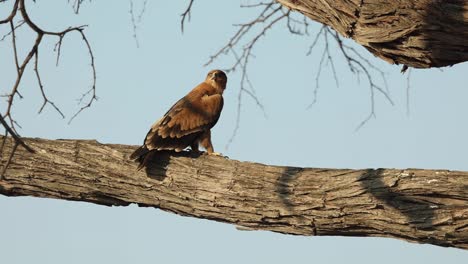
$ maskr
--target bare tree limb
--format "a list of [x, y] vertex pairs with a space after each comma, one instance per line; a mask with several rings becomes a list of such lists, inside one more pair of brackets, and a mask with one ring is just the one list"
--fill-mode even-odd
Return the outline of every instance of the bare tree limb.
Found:
[[[225, 45], [211, 56], [205, 66], [212, 64], [214, 61], [224, 55], [229, 54], [233, 55], [234, 61], [230, 68], [225, 69], [226, 72], [233, 72], [240, 68], [241, 79], [238, 100], [236, 124], [227, 146], [228, 147], [236, 135], [240, 125], [240, 107], [242, 103], [243, 93], [245, 93], [254, 100], [257, 105], [265, 114], [264, 108], [256, 94], [250, 92], [245, 88], [247, 83], [251, 87], [247, 73], [248, 64], [253, 56], [253, 49], [260, 39], [263, 36], [274, 26], [282, 21], [286, 21], [286, 27], [291, 34], [309, 36], [309, 25], [307, 17], [302, 17], [302, 20], [294, 17], [290, 9], [283, 7], [275, 1], [268, 1], [242, 5], [240, 7], [259, 9], [258, 15], [248, 22], [237, 25], [239, 28], [233, 35]], [[343, 43], [342, 38], [335, 32], [331, 30], [328, 26], [324, 25], [315, 36], [307, 54], [310, 55], [318, 40], [323, 38], [325, 45], [321, 57], [318, 64], [318, 69], [316, 75], [313, 102], [306, 108], [309, 108], [317, 102], [317, 97], [320, 84], [320, 79], [322, 71], [325, 65], [329, 64], [337, 87], [339, 86], [335, 63], [330, 51], [332, 42], [336, 45], [348, 64], [350, 70], [359, 80], [362, 73], [368, 81], [371, 101], [369, 115], [358, 125], [357, 130], [364, 125], [375, 115], [375, 92], [382, 93], [389, 103], [393, 105], [384, 72], [377, 67], [369, 60], [362, 55], [354, 48]], [[383, 85], [377, 84], [374, 77], [374, 73], [378, 74], [382, 77]]]
[[[91, 47], [83, 31], [85, 26], [70, 27], [60, 32], [54, 32], [43, 30], [31, 20], [25, 6], [24, 0], [16, 0], [9, 16], [4, 20], [0, 21], [0, 24], [9, 22], [11, 30], [7, 35], [12, 35], [12, 44], [15, 63], [17, 70], [17, 78], [8, 97], [8, 101], [6, 111], [3, 116], [8, 118], [10, 121], [10, 125], [14, 131], [16, 122], [13, 119], [11, 113], [11, 109], [13, 105], [15, 96], [17, 95], [21, 96], [19, 93], [19, 86], [25, 70], [31, 59], [35, 56], [35, 72], [44, 101], [39, 112], [41, 112], [46, 103], [52, 105], [57, 112], [63, 117], [65, 116], [58, 107], [45, 96], [45, 94], [39, 72], [37, 68], [38, 62], [38, 52], [39, 46], [44, 36], [57, 36], [59, 40], [56, 45], [57, 57], [57, 66], [59, 61], [62, 42], [63, 38], [70, 32], [78, 32], [82, 37], [88, 50], [91, 60], [91, 66], [93, 75], [92, 96], [88, 103], [83, 107], [73, 116], [71, 120], [80, 112], [91, 105], [93, 101], [97, 99], [95, 94], [96, 82], [96, 75], [94, 59]], [[23, 24], [27, 24], [37, 35], [35, 43], [21, 64], [19, 62], [15, 32], [16, 29]], [[18, 10], [20, 11], [23, 21], [16, 26], [14, 26], [13, 22]], [[75, 1], [75, 5], [80, 5], [82, 1]]]
[[[42, 40], [43, 36], [50, 35], [59, 37], [59, 40], [56, 46], [57, 52], [57, 65], [59, 60], [62, 41], [67, 33], [75, 31], [80, 33], [86, 45], [91, 58], [91, 65], [93, 72], [93, 82], [92, 89], [95, 90], [96, 76], [94, 58], [90, 45], [83, 31], [85, 26], [71, 27], [59, 32], [45, 31], [35, 24], [30, 18], [25, 7], [24, 0], [16, 0], [12, 11], [7, 19], [0, 21], [2, 23], [9, 22], [11, 30], [13, 51], [14, 51], [14, 57], [18, 75], [15, 83], [9, 95], [7, 109], [4, 116], [9, 118], [12, 124], [11, 115], [11, 109], [15, 95], [17, 95], [20, 82], [25, 69], [34, 55], [36, 59], [35, 66], [36, 64], [35, 71], [42, 94], [43, 92], [44, 105], [51, 102], [44, 96], [43, 85], [42, 85], [37, 67], [38, 59], [37, 55], [39, 46]], [[19, 62], [16, 42], [15, 29], [24, 23], [26, 23], [31, 29], [37, 33], [36, 41], [28, 54], [21, 64]], [[24, 19], [22, 23], [15, 27], [13, 24], [13, 20], [17, 12], [18, 9]], [[94, 90], [93, 95], [88, 104], [89, 106], [96, 98]], [[52, 103], [51, 105], [63, 116], [63, 113]], [[80, 5], [81, 1], [74, 2]], [[81, 112], [83, 108], [78, 111]]]
[[[111, 206], [126, 206], [133, 203], [146, 207], [153, 207], [178, 214], [228, 223], [252, 230], [266, 230], [288, 234], [314, 236], [371, 236], [396, 238], [413, 242], [468, 249], [468, 172], [439, 170], [397, 169], [365, 169], [359, 170], [306, 168], [271, 166], [202, 155], [159, 153], [151, 163], [145, 172], [136, 170], [137, 165], [126, 158], [136, 146], [114, 145], [104, 145], [92, 140], [58, 140], [26, 139], [27, 144], [38, 150], [34, 156], [22, 149], [18, 149], [0, 184], [0, 194], [11, 196], [34, 196], [88, 202]], [[10, 138], [5, 145], [11, 149], [15, 143]]]
[[[93, 54], [89, 43], [83, 31], [85, 26], [71, 27], [59, 32], [46, 31], [34, 23], [27, 12], [24, 0], [15, 0], [12, 10], [6, 19], [0, 20], [0, 25], [8, 23], [10, 27], [10, 31], [2, 37], [1, 41], [10, 36], [12, 40], [12, 47], [17, 76], [9, 94], [6, 95], [7, 99], [6, 109], [4, 114], [0, 116], [0, 123], [4, 126], [6, 131], [5, 136], [10, 134], [15, 141], [15, 146], [12, 150], [7, 161], [4, 165], [2, 171], [3, 176], [13, 156], [17, 146], [21, 145], [30, 152], [34, 152], [34, 150], [26, 145], [21, 139], [16, 130], [16, 126], [19, 126], [12, 116], [12, 108], [16, 97], [23, 98], [19, 90], [21, 81], [25, 71], [32, 58], [35, 57], [34, 67], [34, 71], [43, 99], [43, 103], [39, 110], [40, 114], [47, 104], [51, 105], [63, 118], [65, 116], [62, 112], [46, 95], [39, 71], [38, 67], [39, 61], [38, 51], [44, 36], [55, 36], [60, 39], [56, 45], [57, 55], [57, 65], [59, 60], [62, 41], [65, 36], [71, 32], [79, 32], [85, 42], [91, 58], [91, 67], [93, 71], [93, 75], [92, 96], [89, 102], [84, 106], [74, 115], [70, 121], [85, 108], [90, 107], [93, 101], [97, 99], [95, 92], [96, 84], [96, 74]], [[24, 59], [21, 62], [18, 55], [18, 46], [16, 40], [16, 30], [23, 25], [27, 25], [32, 30], [36, 33], [36, 38], [34, 43]], [[19, 13], [23, 19], [15, 27], [14, 22], [15, 18]], [[0, 152], [3, 158], [4, 141], [1, 146]], [[77, 9], [82, 1], [74, 1], [78, 5]]]
[[468, 10], [466, 6], [466, 1], [427, 1], [423, 0], [403, 1], [368, 0], [364, 1], [328, 0], [276, 0], [283, 6], [299, 12], [313, 20], [328, 26], [332, 28], [342, 36], [353, 39], [359, 44], [363, 46], [376, 56], [392, 64], [399, 64], [417, 68], [443, 67], [452, 65], [468, 60]]

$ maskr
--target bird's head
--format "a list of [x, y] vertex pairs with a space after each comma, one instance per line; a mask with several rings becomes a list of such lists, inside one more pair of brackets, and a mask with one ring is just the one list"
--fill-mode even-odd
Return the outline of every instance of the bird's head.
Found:
[[211, 70], [207, 75], [205, 82], [209, 83], [210, 84], [216, 88], [221, 89], [223, 92], [226, 87], [227, 80], [227, 76], [223, 71], [219, 70]]

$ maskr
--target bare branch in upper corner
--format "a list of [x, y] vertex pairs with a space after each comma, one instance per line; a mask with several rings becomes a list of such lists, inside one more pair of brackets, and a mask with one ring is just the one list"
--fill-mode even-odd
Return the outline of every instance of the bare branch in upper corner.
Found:
[[190, 21], [192, 5], [193, 5], [194, 0], [190, 0], [189, 4], [186, 9], [181, 15], [181, 31], [183, 34], [184, 30], [185, 19], [188, 18], [189, 22]]
[[[291, 11], [274, 1], [268, 1], [242, 5], [240, 7], [247, 8], [259, 9], [258, 15], [251, 20], [245, 23], [236, 25], [238, 29], [232, 36], [225, 45], [211, 56], [205, 66], [210, 64], [223, 55], [233, 55], [234, 61], [230, 68], [226, 69], [226, 72], [233, 72], [240, 68], [241, 80], [238, 98], [238, 113], [237, 120], [233, 135], [229, 141], [228, 145], [231, 143], [239, 128], [240, 116], [240, 107], [242, 99], [242, 94], [245, 93], [253, 99], [257, 105], [264, 111], [264, 108], [255, 94], [255, 90], [251, 87], [247, 73], [248, 64], [253, 55], [253, 50], [255, 46], [264, 35], [274, 26], [282, 20], [286, 22], [286, 27], [291, 34], [300, 35], [309, 35], [309, 20], [304, 16], [295, 17]], [[310, 55], [319, 40], [324, 40], [324, 47], [320, 58], [317, 72], [315, 78], [314, 97], [312, 103], [307, 107], [309, 108], [317, 102], [317, 97], [320, 84], [320, 79], [324, 66], [330, 65], [334, 80], [337, 87], [339, 87], [339, 82], [334, 59], [332, 56], [334, 50], [337, 46], [341, 54], [345, 58], [349, 69], [359, 80], [362, 73], [368, 82], [371, 102], [369, 115], [359, 124], [358, 129], [368, 122], [371, 118], [375, 116], [375, 92], [382, 94], [390, 104], [393, 104], [387, 84], [385, 73], [354, 48], [345, 44], [337, 33], [326, 26], [323, 26], [315, 36], [307, 54]], [[383, 83], [381, 86], [375, 79], [374, 74], [380, 75]], [[193, 1], [191, 1], [184, 15], [188, 15]]]
[[[16, 78], [10, 92], [6, 95], [7, 101], [5, 112], [0, 117], [1, 124], [5, 127], [6, 133], [11, 135], [15, 141], [15, 146], [21, 145], [29, 151], [34, 151], [22, 141], [16, 130], [17, 123], [14, 119], [12, 113], [12, 108], [17, 97], [22, 98], [20, 91], [20, 85], [26, 68], [34, 56], [34, 71], [42, 97], [43, 103], [38, 111], [41, 113], [46, 105], [52, 106], [57, 113], [64, 118], [65, 116], [58, 106], [51, 100], [47, 96], [39, 71], [39, 47], [45, 37], [50, 36], [54, 36], [59, 38], [55, 48], [57, 55], [57, 65], [59, 60], [61, 47], [63, 39], [68, 33], [77, 32], [81, 35], [83, 40], [87, 47], [91, 61], [93, 80], [91, 91], [92, 95], [88, 103], [75, 114], [72, 119], [85, 108], [91, 106], [92, 102], [97, 99], [96, 94], [96, 73], [93, 52], [84, 32], [85, 26], [68, 27], [68, 28], [58, 32], [47, 31], [38, 26], [30, 17], [26, 9], [24, 0], [16, 0], [10, 13], [7, 18], [0, 20], [0, 25], [5, 24], [9, 24], [9, 32], [3, 36], [0, 40], [11, 38], [11, 43], [16, 70]], [[26, 57], [22, 60], [19, 59], [19, 46], [16, 39], [16, 31], [19, 27], [27, 25], [36, 35], [34, 43], [27, 53]], [[84, 0], [77, 0], [73, 3], [75, 12], [79, 12], [79, 7]], [[22, 18], [15, 26], [15, 21], [19, 13]], [[7, 162], [3, 170], [5, 170], [9, 163]], [[3, 153], [3, 149], [0, 151]]]

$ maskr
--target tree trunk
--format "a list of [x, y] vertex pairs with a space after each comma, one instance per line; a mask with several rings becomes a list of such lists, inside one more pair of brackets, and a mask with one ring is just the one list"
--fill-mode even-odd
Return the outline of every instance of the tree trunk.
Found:
[[[468, 249], [468, 173], [442, 170], [394, 169], [367, 169], [359, 170], [282, 167], [232, 160], [226, 158], [185, 153], [180, 154], [160, 153], [146, 170], [136, 171], [137, 164], [127, 158], [136, 146], [102, 144], [91, 140], [61, 140], [25, 139], [26, 143], [37, 151], [33, 155], [19, 146], [0, 184], [0, 194], [11, 196], [31, 196], [90, 202], [110, 206], [125, 206], [135, 202], [141, 206], [149, 206], [183, 215], [209, 219], [237, 225], [252, 230], [265, 230], [298, 235], [376, 236], [403, 239], [413, 242]], [[12, 139], [7, 139], [7, 150], [12, 148]]]
[[347, 0], [276, 0], [284, 6], [300, 12], [311, 19], [331, 27], [342, 35], [353, 39], [359, 44], [366, 48], [376, 56], [383, 59], [392, 64], [402, 64], [417, 68], [443, 67], [466, 61], [468, 60], [468, 1], [464, 0]]

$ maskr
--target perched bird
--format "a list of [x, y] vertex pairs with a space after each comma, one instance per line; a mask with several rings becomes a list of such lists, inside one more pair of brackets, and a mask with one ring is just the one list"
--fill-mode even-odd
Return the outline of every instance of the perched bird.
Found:
[[140, 161], [139, 170], [145, 166], [152, 155], [148, 155], [163, 150], [171, 150], [179, 152], [190, 146], [192, 151], [199, 151], [199, 145], [205, 148], [209, 155], [221, 155], [214, 151], [211, 140], [211, 134], [210, 129], [218, 122], [223, 105], [223, 99], [222, 95], [226, 87], [227, 77], [223, 71], [219, 70], [212, 70], [207, 75], [205, 81], [198, 85], [185, 96], [174, 104], [161, 119], [154, 123], [147, 134], [142, 146], [137, 149], [131, 154], [130, 159]]

